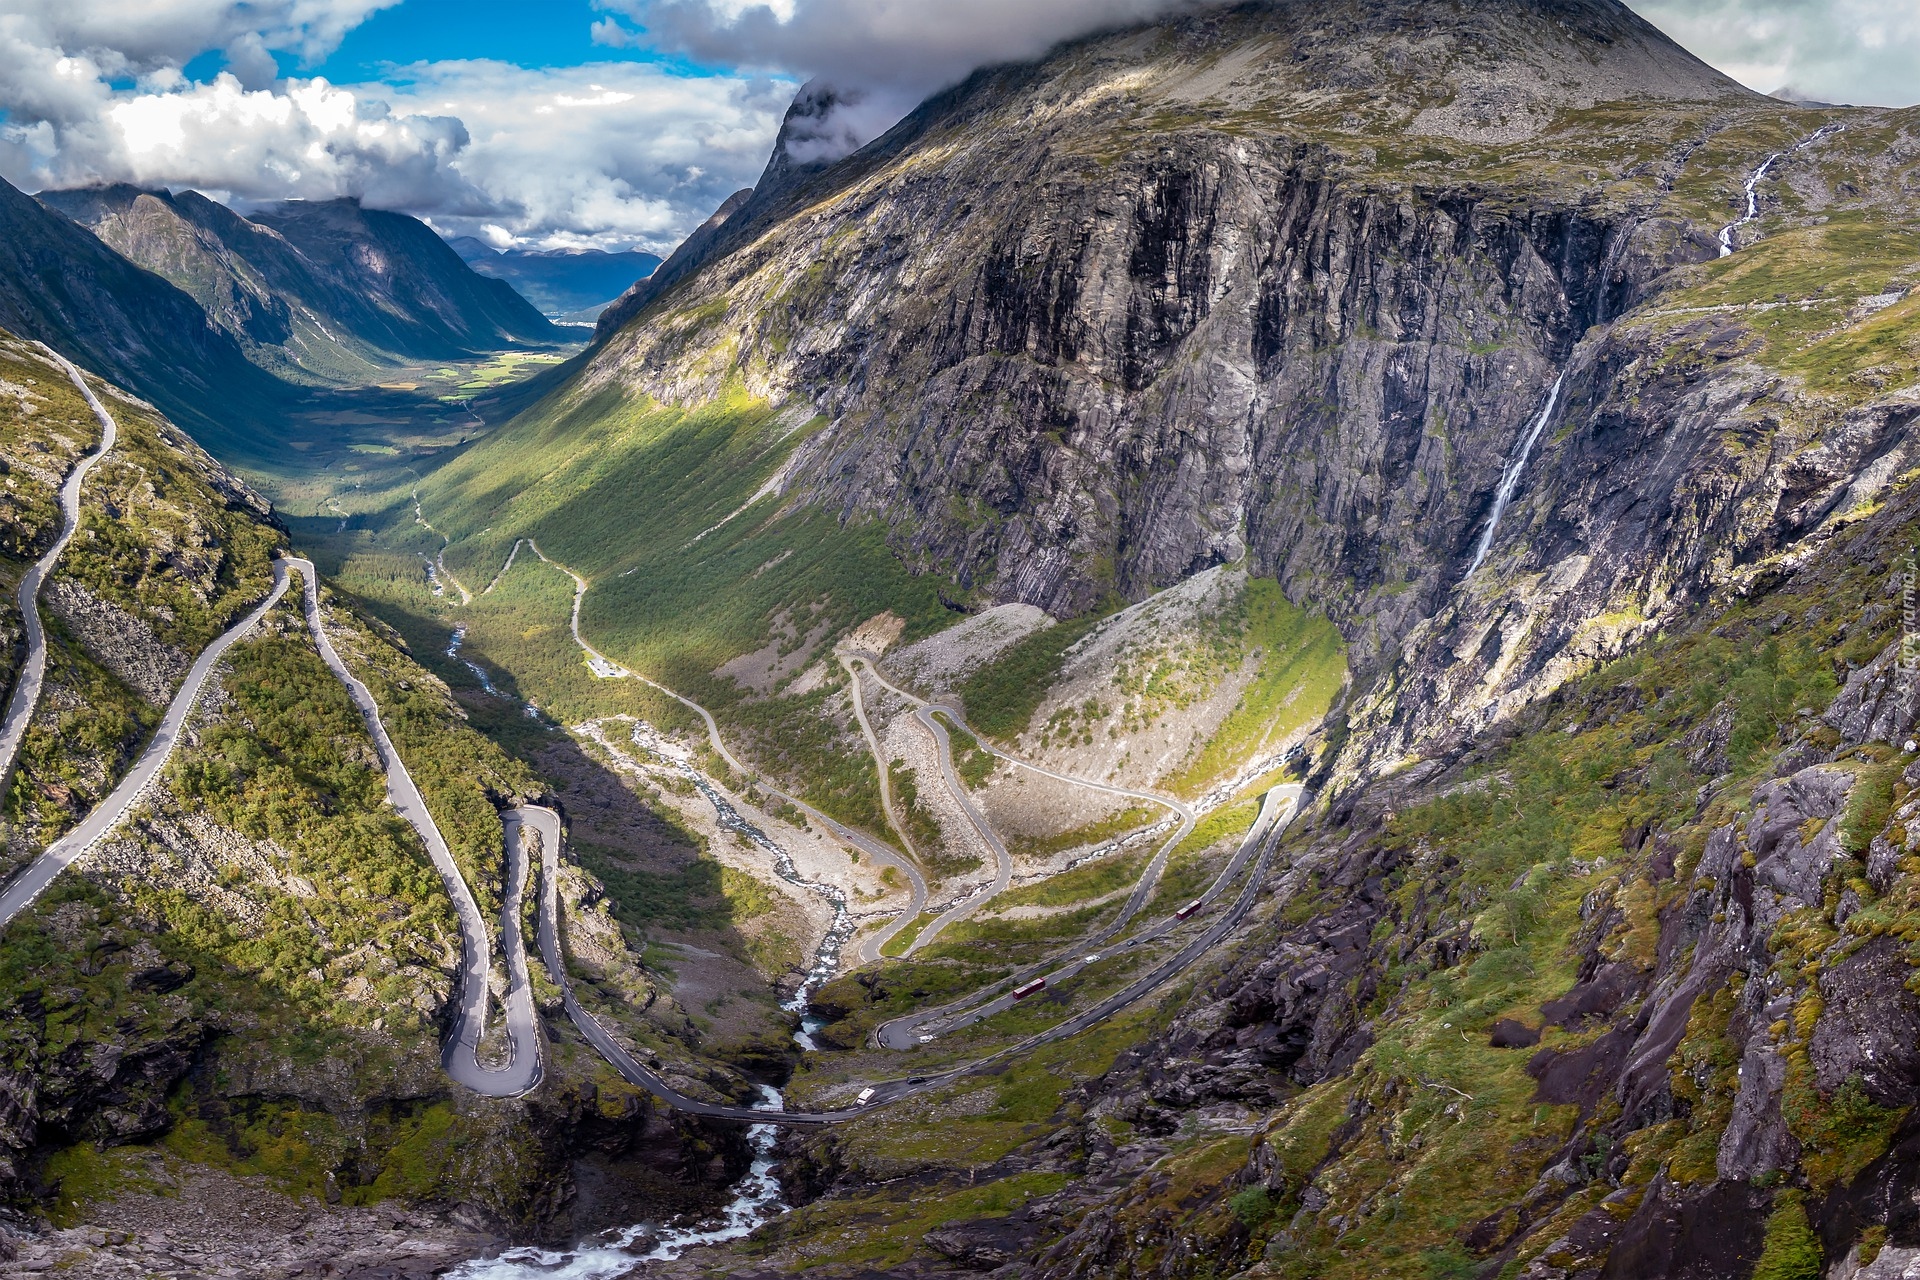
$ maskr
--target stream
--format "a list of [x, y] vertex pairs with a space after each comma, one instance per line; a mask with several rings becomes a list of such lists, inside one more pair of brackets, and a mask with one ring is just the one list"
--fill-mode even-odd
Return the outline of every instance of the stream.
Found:
[[[674, 1259], [689, 1248], [741, 1238], [786, 1209], [777, 1179], [773, 1175], [773, 1150], [778, 1130], [774, 1124], [750, 1125], [748, 1139], [753, 1154], [749, 1171], [734, 1186], [734, 1197], [722, 1210], [688, 1225], [656, 1226], [644, 1223], [604, 1233], [598, 1240], [566, 1250], [549, 1250], [530, 1245], [510, 1249], [494, 1258], [472, 1260], [447, 1273], [448, 1280], [607, 1280], [631, 1274], [639, 1263]], [[770, 1086], [760, 1085], [761, 1098], [756, 1110], [781, 1110], [784, 1104], [780, 1092]]]
[[455, 626], [445, 654], [449, 658], [459, 661], [471, 671], [480, 682], [486, 693], [497, 696], [499, 692], [485, 669], [475, 662], [460, 657], [459, 652], [467, 633], [465, 626]]
[[849, 911], [846, 892], [834, 885], [805, 878], [788, 852], [753, 823], [749, 822], [722, 792], [680, 752], [643, 721], [636, 724], [631, 735], [635, 745], [678, 769], [713, 806], [720, 826], [739, 833], [771, 856], [776, 874], [788, 882], [823, 897], [833, 906], [833, 919], [801, 984], [781, 1007], [801, 1016], [801, 1026], [794, 1039], [805, 1052], [817, 1049], [810, 1033], [819, 1026], [803, 1013], [813, 990], [832, 976], [839, 966], [840, 953], [856, 927]]
[[[777, 1125], [755, 1124], [747, 1129], [752, 1158], [748, 1172], [732, 1187], [733, 1199], [716, 1212], [682, 1224], [641, 1223], [610, 1231], [565, 1251], [522, 1245], [492, 1258], [471, 1260], [446, 1274], [451, 1280], [608, 1280], [630, 1274], [643, 1262], [673, 1260], [689, 1249], [741, 1238], [788, 1209], [773, 1171]], [[855, 929], [844, 891], [833, 885], [805, 878], [788, 852], [743, 815], [718, 787], [642, 721], [633, 728], [633, 743], [681, 771], [712, 805], [721, 827], [736, 831], [772, 857], [776, 875], [825, 898], [833, 905], [833, 919], [801, 984], [781, 1007], [801, 1017], [794, 1039], [804, 1052], [818, 1049], [812, 1035], [820, 1024], [804, 1012], [812, 991], [836, 972], [841, 952]], [[784, 1110], [782, 1093], [762, 1083], [756, 1110]], [[448, 654], [455, 657], [460, 632]]]

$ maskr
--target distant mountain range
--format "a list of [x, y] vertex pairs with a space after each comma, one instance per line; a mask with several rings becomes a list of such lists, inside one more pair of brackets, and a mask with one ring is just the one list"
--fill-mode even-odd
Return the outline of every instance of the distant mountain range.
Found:
[[362, 381], [380, 367], [407, 360], [443, 360], [523, 342], [554, 342], [560, 333], [508, 284], [476, 274], [426, 225], [406, 215], [360, 208], [356, 201], [288, 202], [259, 209], [246, 218], [192, 190], [175, 194], [123, 185], [41, 193], [39, 201], [89, 230], [108, 246], [184, 290], [262, 368], [299, 382]]
[[608, 305], [636, 283], [649, 277], [663, 261], [655, 255], [632, 250], [614, 253], [595, 250], [497, 250], [475, 237], [456, 237], [447, 242], [476, 273], [509, 283], [550, 319], [590, 323]]
[[[294, 389], [248, 359], [232, 329], [245, 327], [240, 313], [230, 306], [225, 325], [170, 279], [129, 260], [75, 223], [0, 180], [0, 327], [49, 344], [70, 358], [156, 402], [212, 448], [231, 438], [228, 429], [235, 418], [260, 420], [289, 399]], [[247, 314], [244, 320], [262, 329], [274, 319]]]
[[148, 191], [126, 185], [26, 194], [0, 180], [0, 327], [49, 344], [80, 364], [148, 397], [209, 447], [237, 457], [272, 448], [269, 427], [304, 394], [302, 387], [363, 387], [403, 364], [452, 360], [503, 349], [564, 341], [567, 336], [505, 281], [477, 274], [429, 226], [407, 215], [363, 209], [355, 201], [287, 202], [243, 216], [195, 192]]

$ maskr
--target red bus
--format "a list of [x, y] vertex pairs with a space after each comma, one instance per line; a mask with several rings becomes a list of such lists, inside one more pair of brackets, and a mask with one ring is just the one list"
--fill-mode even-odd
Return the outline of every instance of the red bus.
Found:
[[1192, 916], [1202, 908], [1203, 904], [1202, 900], [1196, 899], [1175, 913], [1175, 919], [1184, 920]]
[[1046, 987], [1046, 982], [1044, 978], [1037, 978], [1015, 988], [1010, 994], [1015, 1001], [1022, 1000]]

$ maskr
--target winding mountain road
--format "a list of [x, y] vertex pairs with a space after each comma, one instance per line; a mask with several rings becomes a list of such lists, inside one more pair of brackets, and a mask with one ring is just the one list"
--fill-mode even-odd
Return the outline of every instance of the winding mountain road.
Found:
[[930, 703], [889, 682], [867, 654], [855, 658], [880, 685], [914, 707], [916, 718], [934, 739], [946, 783], [969, 818], [999, 856], [1003, 870], [989, 892], [972, 895], [933, 923], [915, 941], [914, 950], [928, 942], [951, 915], [954, 919], [972, 912], [1010, 884], [1011, 864], [1003, 845], [961, 784], [952, 765], [950, 736], [933, 713], [945, 715], [969, 734], [980, 748], [1003, 762], [1047, 778], [1119, 797], [1144, 801], [1168, 809], [1179, 819], [1175, 831], [1161, 844], [1141, 876], [1120, 915], [1093, 944], [1119, 931], [1145, 904], [1157, 886], [1172, 850], [1193, 830], [1198, 819], [1191, 807], [1171, 796], [1099, 782], [1062, 773], [1008, 754], [971, 727], [958, 709], [943, 703]]
[[[1154, 969], [1059, 1024], [985, 1056], [933, 1074], [876, 1082], [863, 1105], [827, 1112], [779, 1112], [690, 1098], [636, 1059], [578, 1001], [565, 968], [557, 899], [558, 858], [563, 834], [558, 814], [530, 805], [502, 814], [510, 868], [524, 867], [524, 834], [531, 828], [542, 843], [542, 867], [538, 938], [543, 961], [562, 992], [564, 1010], [585, 1038], [622, 1077], [679, 1110], [719, 1119], [806, 1126], [853, 1120], [900, 1099], [940, 1087], [1013, 1056], [1075, 1034], [1121, 1010], [1172, 979], [1236, 927], [1255, 901], [1280, 832], [1304, 803], [1303, 789], [1293, 784], [1268, 791], [1256, 820], [1231, 860], [1198, 901], [1204, 910], [1258, 857], [1234, 907]], [[844, 826], [791, 795], [768, 786], [729, 752], [711, 711], [674, 690], [611, 660], [584, 640], [579, 622], [587, 579], [548, 558], [531, 538], [523, 540], [538, 558], [568, 574], [575, 584], [570, 631], [597, 676], [635, 679], [681, 703], [702, 719], [712, 749], [735, 775], [755, 780], [768, 795], [794, 806], [856, 850], [907, 873], [913, 886], [913, 905], [887, 928], [869, 938], [860, 950], [864, 961], [878, 959], [881, 946], [925, 910], [926, 886], [916, 867], [881, 842]], [[1072, 777], [1007, 755], [974, 733], [982, 748], [1008, 763], [1057, 780], [1167, 807], [1180, 818], [1174, 835], [1162, 844], [1119, 917], [1093, 939], [1077, 945], [1073, 959], [1043, 961], [1031, 969], [1059, 982], [1101, 959], [1084, 953], [1117, 934], [1150, 898], [1172, 850], [1196, 825], [1193, 809], [1172, 797]], [[1011, 862], [990, 823], [972, 802], [952, 765], [950, 737], [933, 712], [939, 711], [972, 734], [958, 710], [919, 699], [886, 681], [867, 655], [855, 655], [877, 682], [915, 707], [917, 720], [936, 741], [945, 781], [970, 819], [1002, 860], [1003, 879], [1010, 878]], [[881, 1042], [898, 1049], [921, 1043], [921, 1037], [977, 1022], [1012, 1005], [1011, 994], [993, 996], [990, 991], [886, 1025], [880, 1031]], [[1190, 926], [1194, 921], [1172, 915], [1124, 944], [1133, 948]], [[869, 721], [860, 717], [879, 768], [886, 766]], [[843, 658], [858, 690], [859, 671]]]
[[[773, 1112], [688, 1098], [622, 1048], [576, 999], [564, 963], [557, 899], [558, 858], [563, 834], [556, 812], [528, 805], [501, 815], [506, 871], [500, 935], [509, 970], [504, 1006], [509, 1057], [503, 1066], [489, 1068], [478, 1059], [488, 1011], [492, 946], [476, 901], [382, 720], [374, 695], [346, 666], [323, 626], [316, 567], [305, 558], [283, 555], [273, 562], [271, 591], [244, 618], [201, 651], [133, 768], [93, 812], [0, 891], [0, 927], [11, 921], [63, 871], [117, 827], [167, 762], [212, 672], [233, 644], [248, 634], [287, 593], [292, 570], [303, 577], [303, 615], [317, 650], [363, 718], [386, 776], [389, 803], [419, 834], [456, 909], [463, 949], [456, 1027], [443, 1047], [442, 1065], [452, 1079], [488, 1097], [520, 1096], [537, 1086], [544, 1074], [540, 1034], [519, 920], [527, 866], [525, 832], [536, 831], [543, 850], [538, 936], [543, 961], [562, 992], [565, 1010], [587, 1040], [623, 1077], [678, 1109], [715, 1118], [757, 1123], [820, 1125], [855, 1119], [893, 1101], [935, 1088], [1010, 1056], [1073, 1034], [1118, 1010], [1170, 979], [1229, 930], [1251, 906], [1278, 830], [1269, 819], [1277, 792], [1270, 795], [1259, 822], [1210, 894], [1236, 875], [1257, 842], [1261, 861], [1234, 910], [1156, 970], [1055, 1027], [975, 1061], [932, 1075], [879, 1082], [861, 1107], [814, 1113]], [[917, 869], [880, 842], [844, 826], [793, 797], [769, 788], [768, 793], [796, 807], [854, 848], [906, 873], [913, 887], [913, 905], [887, 929], [869, 939], [862, 953], [871, 955], [924, 909], [927, 888]], [[571, 628], [583, 651], [613, 672], [642, 680], [700, 715], [715, 752], [739, 775], [753, 777], [727, 749], [711, 712], [675, 691], [614, 664], [579, 638], [579, 611], [587, 582], [567, 569], [576, 585]], [[950, 741], [928, 705], [918, 704], [917, 713], [938, 744], [947, 782], [985, 837], [992, 827], [971, 803], [952, 768]], [[83, 466], [63, 485], [64, 546], [76, 525]], [[107, 428], [102, 449], [85, 466], [113, 446], [113, 422], [75, 370], [66, 366]], [[968, 1009], [968, 1021], [979, 1021], [1011, 1003], [1008, 996]], [[1160, 797], [1097, 784], [1081, 784], [1167, 803]], [[1141, 938], [1159, 937], [1184, 922], [1171, 919]], [[1185, 818], [1180, 835], [1192, 826], [1192, 813], [1174, 802]], [[1086, 966], [1080, 959], [1058, 973], [1062, 978]], [[1012, 762], [1044, 774], [1080, 782], [1022, 762]], [[919, 1026], [930, 1025], [944, 1010], [920, 1018]], [[54, 555], [38, 564], [42, 578]]]
[[50, 549], [26, 571], [19, 586], [16, 600], [24, 622], [27, 651], [0, 724], [0, 796], [11, 781], [25, 733], [36, 711], [44, 679], [46, 663], [45, 633], [38, 609], [38, 596], [45, 580], [75, 534], [79, 520], [81, 491], [87, 474], [117, 444], [117, 422], [98, 399], [76, 366], [43, 342], [33, 344], [65, 370], [103, 429], [101, 446], [78, 462], [59, 489], [58, 502], [62, 518], [62, 529]]
[[924, 911], [929, 889], [917, 865], [877, 839], [843, 825], [797, 797], [774, 788], [735, 758], [724, 743], [716, 720], [707, 708], [666, 686], [611, 660], [585, 640], [580, 631], [580, 613], [589, 582], [580, 574], [547, 556], [530, 537], [516, 542], [494, 583], [504, 574], [523, 541], [541, 561], [565, 573], [575, 585], [570, 617], [570, 632], [576, 644], [587, 657], [589, 669], [599, 678], [634, 679], [681, 703], [701, 718], [712, 748], [737, 776], [753, 779], [766, 794], [793, 807], [831, 833], [841, 843], [872, 859], [878, 865], [902, 872], [909, 885], [909, 905], [885, 927], [864, 939], [858, 951], [863, 963], [880, 959], [880, 949]]
[[121, 821], [166, 764], [209, 676], [227, 649], [253, 629], [285, 593], [288, 583], [285, 565], [277, 561], [273, 564], [273, 585], [267, 597], [237, 624], [212, 642], [195, 661], [147, 745], [123, 779], [87, 817], [48, 848], [0, 892], [0, 928], [5, 926], [40, 894], [65, 869], [105, 838]]
[[[1016, 1004], [1008, 989], [1041, 977], [1053, 986], [1097, 962], [1107, 944], [1121, 932], [1136, 908], [1066, 951], [1018, 970], [998, 981], [957, 1001], [890, 1020], [875, 1029], [873, 1038], [884, 1047], [903, 1050], [923, 1042], [922, 1036], [933, 1036], [977, 1022]], [[1268, 790], [1256, 819], [1226, 866], [1197, 900], [1204, 910], [1239, 876], [1248, 859], [1291, 821], [1305, 792], [1300, 784], [1288, 784]], [[1172, 915], [1129, 939], [1121, 948], [1127, 950], [1158, 940], [1183, 923]]]
[[[576, 999], [564, 961], [557, 897], [558, 859], [563, 836], [559, 815], [550, 809], [528, 806], [503, 813], [503, 828], [511, 862], [529, 827], [540, 836], [542, 868], [538, 938], [543, 962], [561, 992], [565, 1011], [585, 1038], [622, 1077], [679, 1110], [711, 1118], [806, 1127], [853, 1121], [902, 1099], [943, 1087], [968, 1075], [984, 1072], [1005, 1059], [1071, 1036], [1115, 1014], [1171, 980], [1237, 927], [1251, 908], [1263, 883], [1278, 836], [1305, 800], [1301, 789], [1292, 786], [1269, 792], [1258, 819], [1227, 868], [1202, 899], [1210, 904], [1257, 853], [1257, 865], [1229, 911], [1148, 973], [1059, 1024], [982, 1057], [938, 1072], [876, 1082], [867, 1103], [824, 1112], [770, 1111], [697, 1099], [682, 1093], [626, 1050]], [[1140, 941], [1158, 938], [1193, 922], [1172, 916], [1140, 937]], [[1001, 997], [964, 1020], [970, 1024], [1012, 1005], [1011, 997]], [[1056, 971], [1062, 980], [1087, 966], [1083, 958]]]
[[[1151, 971], [1064, 1021], [984, 1057], [936, 1074], [877, 1085], [870, 1107], [948, 1084], [966, 1076], [981, 1073], [1003, 1060], [1074, 1035], [1105, 1020], [1170, 981], [1233, 931], [1249, 913], [1265, 880], [1278, 838], [1287, 823], [1269, 823], [1257, 841], [1250, 831], [1233, 863], [1242, 866], [1257, 844], [1258, 854], [1253, 870], [1233, 905], [1215, 922]], [[1153, 932], [1159, 937], [1186, 923], [1171, 919]], [[1288, 819], [1304, 805], [1305, 796], [1296, 797]], [[1232, 877], [1223, 875], [1215, 886], [1222, 889]], [[994, 1002], [1003, 1009], [1011, 1000]], [[991, 1016], [984, 1009], [979, 1016]]]
[[881, 745], [866, 710], [864, 694], [858, 672], [849, 656], [839, 655], [839, 661], [849, 677], [852, 707], [875, 764], [882, 808], [889, 825], [900, 839], [909, 857], [919, 862], [919, 853], [914, 847], [910, 834], [895, 809], [889, 760]]
[[525, 833], [532, 831], [541, 845], [540, 900], [538, 942], [544, 966], [561, 993], [564, 1010], [585, 1039], [624, 1079], [677, 1109], [696, 1115], [755, 1123], [777, 1122], [813, 1126], [857, 1117], [863, 1110], [820, 1113], [770, 1113], [743, 1106], [709, 1102], [683, 1094], [631, 1055], [577, 999], [564, 960], [558, 924], [558, 870], [562, 833], [560, 817], [553, 809], [525, 805], [502, 813], [503, 831], [509, 858], [524, 861]]
[[[534, 1088], [543, 1074], [539, 1028], [535, 1016], [519, 922], [519, 907], [526, 864], [509, 856], [502, 913], [502, 940], [508, 960], [509, 982], [504, 1004], [510, 1056], [504, 1067], [488, 1068], [479, 1061], [479, 1047], [486, 1031], [492, 947], [479, 907], [424, 799], [388, 735], [372, 692], [348, 670], [326, 633], [319, 606], [316, 571], [309, 560], [287, 557], [282, 563], [302, 572], [305, 616], [312, 638], [328, 668], [345, 685], [372, 738], [386, 778], [390, 804], [420, 835], [456, 909], [462, 937], [460, 1003], [453, 1034], [443, 1046], [443, 1066], [455, 1081], [489, 1097], [515, 1096]], [[285, 570], [276, 565], [276, 577], [283, 582]]]
[[810, 823], [818, 823], [840, 841], [880, 864], [900, 870], [909, 882], [910, 905], [884, 928], [864, 938], [858, 951], [863, 963], [880, 959], [880, 949], [924, 911], [928, 895], [926, 880], [917, 866], [881, 841], [865, 833], [844, 825], [798, 798], [773, 787], [742, 764], [727, 750], [714, 717], [705, 707], [659, 683], [636, 673], [625, 673], [691, 709], [703, 720], [712, 748], [736, 775], [753, 779], [765, 794], [791, 805], [804, 814]]
[[916, 709], [916, 720], [933, 738], [944, 782], [970, 824], [995, 856], [995, 877], [989, 884], [953, 905], [926, 926], [906, 950], [909, 956], [925, 947], [949, 925], [974, 913], [992, 899], [1011, 886], [1013, 871], [1012, 859], [1004, 842], [964, 787], [953, 765], [950, 738], [944, 726], [923, 706]]

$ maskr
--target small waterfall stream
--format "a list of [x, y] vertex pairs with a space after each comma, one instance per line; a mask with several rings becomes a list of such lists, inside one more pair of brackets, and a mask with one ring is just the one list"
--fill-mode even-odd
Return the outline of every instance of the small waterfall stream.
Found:
[[1499, 523], [1516, 489], [1535, 444], [1554, 414], [1566, 375], [1563, 371], [1553, 385], [1545, 405], [1523, 436], [1520, 444], [1503, 472], [1487, 522], [1466, 575], [1470, 577], [1486, 559]]
[[1833, 134], [1844, 130], [1844, 125], [1835, 123], [1822, 126], [1788, 150], [1772, 154], [1750, 175], [1745, 184], [1746, 208], [1744, 214], [1719, 232], [1719, 256], [1723, 258], [1733, 254], [1737, 247], [1734, 238], [1739, 229], [1757, 220], [1759, 216], [1757, 188], [1770, 172], [1775, 164], [1790, 154], [1796, 153]]
[[803, 1050], [815, 1050], [803, 1012], [811, 992], [837, 970], [842, 949], [855, 931], [846, 893], [836, 885], [807, 879], [799, 870], [790, 853], [742, 815], [724, 794], [680, 752], [673, 751], [648, 724], [640, 721], [632, 731], [633, 744], [678, 769], [711, 804], [721, 827], [737, 832], [771, 856], [776, 874], [790, 883], [821, 896], [832, 905], [833, 919], [801, 984], [782, 1007], [802, 1015], [802, 1027], [795, 1037]]
[[452, 633], [449, 644], [445, 652], [446, 657], [459, 661], [474, 674], [487, 694], [498, 695], [499, 691], [484, 668], [479, 664], [467, 659], [461, 658], [459, 652], [467, 633], [465, 626], [456, 626]]
[[1775, 163], [1781, 159], [1784, 153], [1774, 153], [1749, 176], [1745, 186], [1746, 211], [1741, 217], [1721, 229], [1719, 236], [1719, 257], [1729, 257], [1735, 250], [1734, 237], [1739, 228], [1756, 220], [1758, 216], [1757, 186], [1765, 177]]

